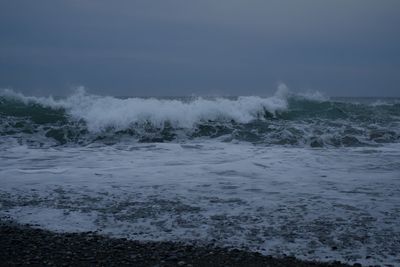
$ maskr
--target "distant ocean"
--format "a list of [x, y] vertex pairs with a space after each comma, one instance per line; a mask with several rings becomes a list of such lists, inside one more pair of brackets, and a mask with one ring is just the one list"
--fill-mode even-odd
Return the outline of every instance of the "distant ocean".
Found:
[[327, 261], [340, 260], [351, 263], [400, 265], [400, 98], [330, 98], [318, 94], [294, 94], [282, 86], [272, 97], [247, 96], [239, 97], [125, 98], [91, 95], [80, 89], [67, 98], [38, 97], [28, 96], [9, 90], [0, 90], [0, 218], [13, 220], [56, 231], [94, 231], [113, 236], [121, 236], [138, 240], [165, 240], [238, 247], [273, 255], [292, 255], [303, 259]]

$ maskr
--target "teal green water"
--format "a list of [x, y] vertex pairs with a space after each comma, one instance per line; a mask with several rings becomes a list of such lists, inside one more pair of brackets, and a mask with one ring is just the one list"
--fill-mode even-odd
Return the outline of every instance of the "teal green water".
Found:
[[[147, 120], [144, 114], [141, 118], [114, 125], [108, 121], [105, 127], [95, 131], [89, 129], [88, 124], [102, 120], [103, 113], [98, 114], [99, 118], [93, 116], [89, 119], [72, 114], [70, 106], [44, 104], [39, 101], [28, 101], [14, 97], [2, 96], [0, 100], [0, 135], [19, 142], [39, 146], [80, 145], [84, 145], [95, 142], [110, 144], [121, 142], [185, 142], [202, 138], [213, 139], [224, 142], [240, 141], [263, 145], [308, 146], [315, 147], [366, 146], [374, 146], [384, 143], [395, 143], [400, 141], [400, 103], [399, 99], [349, 98], [326, 100], [312, 100], [295, 96], [291, 96], [286, 99], [287, 107], [272, 112], [267, 108], [259, 108], [252, 118], [244, 122], [235, 120], [234, 116], [230, 117], [230, 109], [220, 116], [213, 114], [204, 107], [206, 116], [198, 117], [190, 127], [180, 125], [171, 116], [160, 122], [154, 123], [149, 115]], [[163, 100], [171, 101], [171, 109], [177, 101], [184, 102], [189, 105], [199, 105], [189, 99], [184, 100], [180, 99]], [[182, 121], [181, 113], [177, 119]], [[159, 115], [155, 108], [154, 114]]]

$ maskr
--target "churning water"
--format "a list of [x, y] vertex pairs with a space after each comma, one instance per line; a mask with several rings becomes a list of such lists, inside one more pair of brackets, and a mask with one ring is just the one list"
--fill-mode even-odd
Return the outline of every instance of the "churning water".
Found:
[[292, 94], [282, 86], [273, 97], [199, 98], [120, 98], [91, 95], [81, 90], [69, 97], [61, 99], [30, 97], [5, 89], [0, 93], [0, 216], [58, 231], [83, 231], [96, 230], [105, 234], [143, 240], [168, 240], [205, 243], [249, 248], [267, 254], [280, 255], [285, 254], [307, 259], [340, 260], [370, 264], [400, 264], [400, 101], [396, 99], [328, 99], [317, 94], [309, 95]]

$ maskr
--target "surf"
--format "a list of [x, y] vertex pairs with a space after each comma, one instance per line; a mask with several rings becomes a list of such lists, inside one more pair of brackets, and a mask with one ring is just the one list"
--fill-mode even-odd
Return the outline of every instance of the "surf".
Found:
[[328, 98], [319, 93], [293, 93], [282, 83], [271, 97], [251, 96], [221, 97], [143, 98], [132, 97], [122, 98], [89, 94], [84, 88], [79, 88], [69, 97], [63, 98], [26, 96], [11, 90], [2, 90], [0, 94], [0, 135], [16, 139], [22, 142], [30, 141], [55, 145], [76, 144], [86, 144], [94, 142], [116, 143], [129, 140], [136, 142], [184, 142], [199, 138], [208, 138], [220, 141], [242, 141], [258, 144], [327, 147], [374, 145], [399, 141], [400, 103], [395, 101], [385, 103], [378, 99], [368, 103], [362, 103], [349, 99], [342, 101]]

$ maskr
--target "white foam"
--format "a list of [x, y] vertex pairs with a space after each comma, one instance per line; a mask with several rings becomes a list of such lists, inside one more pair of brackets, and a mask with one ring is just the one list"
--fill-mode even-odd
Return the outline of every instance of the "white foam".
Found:
[[61, 232], [83, 232], [92, 231], [96, 229], [94, 222], [98, 216], [94, 213], [86, 213], [43, 207], [28, 206], [26, 207], [17, 207], [9, 210], [8, 213], [12, 214], [13, 218], [22, 224], [29, 224], [40, 227], [45, 228], [52, 231]]
[[303, 98], [307, 100], [319, 102], [322, 102], [329, 101], [329, 97], [328, 97], [322, 93], [318, 91], [313, 91], [315, 92], [309, 91], [304, 93], [300, 93], [296, 96]]
[[386, 100], [387, 101], [379, 99], [377, 100], [370, 104], [370, 105], [375, 107], [382, 106], [392, 106], [398, 104], [400, 104], [400, 100], [398, 99], [391, 99], [390, 101]]
[[162, 128], [166, 122], [177, 128], [191, 128], [198, 122], [212, 120], [234, 120], [241, 123], [246, 123], [261, 116], [267, 111], [273, 113], [287, 109], [287, 100], [288, 90], [286, 86], [280, 85], [275, 95], [268, 98], [263, 98], [256, 96], [242, 96], [235, 100], [223, 98], [217, 98], [212, 100], [199, 97], [190, 101], [173, 100], [133, 98], [121, 99], [109, 96], [104, 97], [100, 96], [87, 94], [83, 88], [79, 88], [73, 95], [65, 99], [57, 100], [51, 97], [28, 97], [10, 90], [3, 90], [2, 95], [15, 98], [27, 103], [37, 103], [47, 107], [58, 108], [63, 108], [74, 118], [78, 120], [84, 120], [87, 124], [89, 131], [96, 132], [102, 131], [110, 127], [117, 129], [125, 129], [136, 123], [151, 123], [153, 126]]
[[33, 173], [49, 173], [58, 174], [63, 173], [69, 170], [65, 168], [40, 168], [38, 169], [18, 169], [19, 172], [24, 173], [28, 173], [26, 174]]
[[42, 105], [48, 107], [57, 108], [55, 109], [63, 108], [63, 103], [60, 101], [56, 101], [52, 96], [44, 97], [26, 96], [21, 93], [15, 92], [14, 90], [10, 89], [1, 89], [0, 92], [0, 96], [1, 96], [19, 101], [21, 101], [25, 104], [31, 104], [33, 103]]
[[[284, 253], [307, 259], [330, 260], [342, 260], [348, 262], [363, 262], [368, 265], [381, 264], [399, 264], [391, 254], [398, 252], [397, 241], [400, 233], [398, 212], [400, 191], [398, 173], [399, 145], [370, 148], [315, 149], [253, 146], [248, 144], [238, 144], [202, 141], [183, 145], [174, 143], [133, 145], [125, 147], [66, 147], [62, 149], [33, 149], [25, 146], [6, 148], [0, 158], [0, 216], [7, 216], [22, 223], [31, 223], [48, 229], [60, 231], [79, 231], [100, 230], [104, 233], [141, 240], [163, 240], [211, 242], [216, 244], [239, 247], [243, 245], [253, 250], [276, 255]], [[17, 171], [28, 166], [31, 170], [38, 169], [71, 168], [66, 173]]]

